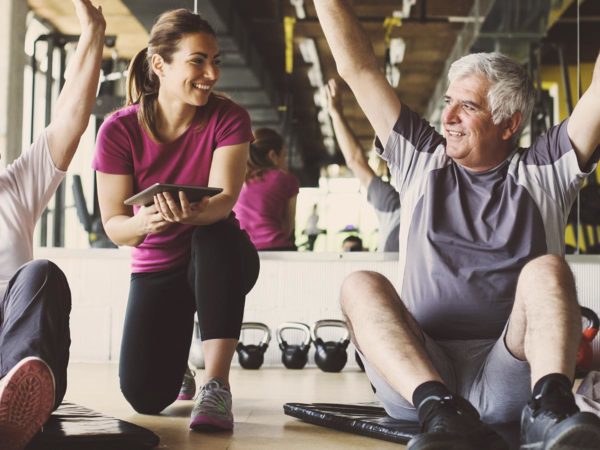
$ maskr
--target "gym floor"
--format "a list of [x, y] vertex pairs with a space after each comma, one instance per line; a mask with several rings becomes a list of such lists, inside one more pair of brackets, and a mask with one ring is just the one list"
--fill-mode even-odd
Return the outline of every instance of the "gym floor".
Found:
[[[235, 428], [232, 433], [201, 434], [189, 431], [189, 416], [193, 405], [193, 401], [176, 401], [159, 416], [138, 415], [123, 398], [118, 387], [118, 366], [112, 363], [98, 364], [71, 363], [69, 367], [69, 384], [65, 400], [150, 429], [160, 436], [161, 442], [157, 449], [190, 450], [260, 450], [278, 449], [295, 450], [403, 449], [401, 445], [310, 425], [283, 414], [283, 404], [287, 402], [325, 402], [344, 403], [369, 402], [375, 400], [365, 374], [350, 367], [337, 374], [325, 373], [315, 368], [308, 368], [298, 371], [281, 368], [262, 368], [255, 371], [233, 368], [231, 378], [234, 406]], [[195, 379], [200, 380], [202, 375], [200, 370]]]

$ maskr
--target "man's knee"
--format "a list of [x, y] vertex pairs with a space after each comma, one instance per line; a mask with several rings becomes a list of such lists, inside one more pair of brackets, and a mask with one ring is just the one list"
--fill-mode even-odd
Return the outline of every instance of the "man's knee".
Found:
[[347, 276], [342, 283], [340, 294], [340, 304], [343, 312], [347, 314], [352, 309], [364, 301], [374, 302], [378, 298], [383, 296], [372, 295], [376, 292], [383, 292], [387, 293], [391, 290], [393, 291], [393, 287], [387, 278], [379, 273], [371, 271], [356, 271]]
[[553, 290], [564, 292], [567, 294], [566, 299], [576, 301], [576, 294], [574, 277], [572, 272], [566, 261], [563, 257], [555, 255], [544, 255], [532, 260], [525, 265], [522, 270], [519, 279], [519, 286], [531, 289], [538, 287], [544, 291]]
[[43, 291], [45, 295], [42, 297], [47, 301], [51, 301], [70, 310], [71, 302], [71, 298], [69, 286], [65, 275], [61, 269], [54, 263], [48, 260], [43, 259], [39, 259], [28, 262], [18, 270], [15, 281], [15, 285], [26, 286], [25, 290], [32, 293]]

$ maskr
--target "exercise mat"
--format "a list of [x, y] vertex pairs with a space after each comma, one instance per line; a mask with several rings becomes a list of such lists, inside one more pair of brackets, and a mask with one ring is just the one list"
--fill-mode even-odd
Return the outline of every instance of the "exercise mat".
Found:
[[383, 408], [366, 404], [345, 404], [323, 403], [306, 404], [302, 403], [287, 403], [283, 406], [285, 414], [313, 424], [342, 431], [348, 432], [399, 443], [407, 443], [411, 437], [419, 432], [419, 424], [414, 422], [401, 421], [390, 418]]
[[[393, 442], [406, 444], [412, 437], [419, 432], [419, 424], [415, 422], [403, 421], [390, 418], [382, 407], [371, 404], [350, 404], [316, 403], [312, 404], [298, 403], [287, 403], [283, 405], [285, 414], [302, 420], [309, 423], [329, 428]], [[514, 448], [518, 448], [519, 442], [519, 423], [510, 423], [492, 427]]]
[[63, 403], [50, 417], [42, 429], [27, 447], [27, 450], [112, 450], [120, 449], [135, 450], [153, 449], [159, 442], [159, 437], [151, 431], [137, 425], [104, 415], [100, 413], [78, 405], [67, 403]]

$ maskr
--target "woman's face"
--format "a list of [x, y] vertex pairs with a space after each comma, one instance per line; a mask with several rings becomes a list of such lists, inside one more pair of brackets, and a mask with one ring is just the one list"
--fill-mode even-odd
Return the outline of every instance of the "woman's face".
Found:
[[160, 98], [174, 101], [178, 101], [195, 106], [202, 106], [207, 103], [211, 92], [219, 77], [220, 73], [219, 65], [220, 61], [219, 49], [215, 36], [204, 33], [185, 34], [180, 41], [177, 50], [172, 56], [172, 61], [168, 64], [158, 55], [154, 55], [152, 62], [153, 68], [160, 80]]

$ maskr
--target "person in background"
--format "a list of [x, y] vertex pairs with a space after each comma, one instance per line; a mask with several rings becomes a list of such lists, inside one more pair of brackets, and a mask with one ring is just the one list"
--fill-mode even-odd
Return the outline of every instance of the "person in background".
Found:
[[379, 237], [378, 250], [386, 252], [398, 252], [399, 246], [400, 202], [399, 194], [391, 184], [378, 177], [368, 163], [363, 150], [357, 138], [352, 132], [343, 112], [340, 90], [336, 79], [330, 79], [325, 88], [328, 108], [337, 140], [347, 165], [358, 179], [362, 187], [367, 190], [367, 200], [374, 207], [379, 223]]
[[307, 236], [307, 241], [300, 245], [306, 248], [307, 251], [314, 251], [314, 247], [318, 236], [322, 234], [326, 234], [326, 230], [318, 227], [318, 223], [319, 225], [318, 205], [314, 203], [311, 212], [307, 218], [305, 228], [301, 233]]
[[35, 224], [63, 179], [89, 121], [96, 95], [102, 58], [106, 24], [100, 7], [96, 7], [88, 0], [72, 0], [81, 29], [81, 35], [66, 72], [66, 81], [56, 101], [51, 122], [27, 150], [0, 174], [0, 450], [20, 450], [24, 448], [62, 401], [66, 391], [70, 341], [69, 320], [71, 305], [71, 295], [65, 275], [54, 263], [46, 260], [33, 260], [33, 235]]
[[576, 357], [581, 338], [581, 316], [573, 274], [564, 258], [565, 227], [571, 207], [584, 181], [595, 169], [600, 156], [600, 55], [595, 62], [591, 83], [568, 118], [534, 139], [528, 148], [519, 148], [519, 137], [530, 120], [536, 93], [524, 67], [501, 53], [478, 53], [464, 56], [450, 65], [441, 121], [443, 135], [401, 101], [382, 73], [375, 53], [348, 0], [314, 0], [317, 14], [341, 76], [351, 89], [377, 135], [376, 151], [386, 160], [399, 191], [403, 210], [401, 214], [398, 288], [379, 272], [357, 271], [344, 280], [341, 289], [341, 306], [370, 380], [390, 417], [420, 422], [421, 432], [409, 441], [407, 449], [508, 449], [508, 444], [488, 424], [521, 420], [521, 449], [596, 449], [600, 440], [600, 417], [578, 409], [572, 391]]
[[342, 252], [361, 252], [367, 250], [363, 246], [363, 240], [358, 236], [354, 235], [350, 235], [345, 238], [342, 243]]
[[246, 230], [257, 250], [283, 251], [296, 250], [294, 239], [294, 230], [296, 203], [299, 186], [297, 178], [287, 171], [287, 158], [283, 138], [274, 130], [267, 128], [261, 128], [254, 132], [255, 141], [250, 144], [250, 154], [247, 167], [246, 180], [234, 209], [236, 216], [240, 222], [242, 229]]
[[[258, 278], [259, 262], [255, 248], [231, 213], [244, 180], [249, 143], [253, 138], [248, 113], [235, 103], [212, 92], [219, 78], [220, 53], [214, 29], [201, 16], [185, 9], [163, 12], [151, 29], [148, 46], [135, 56], [129, 67], [127, 105], [110, 116], [99, 130], [93, 167], [98, 171], [97, 177], [100, 209], [105, 230], [115, 244], [132, 246], [132, 274], [120, 356], [119, 372], [121, 391], [135, 410], [144, 414], [157, 414], [177, 398], [185, 375], [191, 376], [187, 363], [193, 329], [194, 313], [198, 312], [205, 366], [203, 385], [192, 409], [190, 427], [197, 431], [231, 430], [234, 425], [229, 375], [231, 362], [240, 334], [246, 296]], [[134, 208], [124, 205], [124, 200], [157, 182], [222, 188], [222, 193], [192, 204], [182, 191], [177, 195], [157, 194], [152, 204]]]

